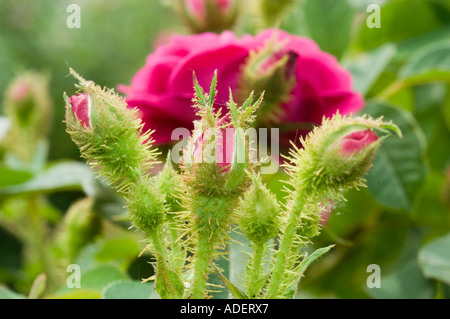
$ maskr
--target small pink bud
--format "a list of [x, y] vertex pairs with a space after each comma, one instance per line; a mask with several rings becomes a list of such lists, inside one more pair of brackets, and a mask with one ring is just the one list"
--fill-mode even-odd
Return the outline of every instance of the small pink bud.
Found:
[[210, 1], [212, 5], [214, 5], [220, 12], [225, 13], [230, 9], [231, 5], [231, 0], [189, 0], [185, 0], [185, 5], [189, 13], [193, 16], [202, 19], [204, 19], [206, 15], [207, 9], [208, 1]]
[[30, 89], [29, 84], [25, 81], [20, 81], [15, 83], [11, 90], [11, 97], [15, 102], [19, 102], [25, 100], [25, 99], [28, 95], [30, 93]]
[[[228, 172], [230, 169], [230, 165], [233, 161], [234, 147], [234, 136], [235, 130], [231, 127], [223, 128], [223, 126], [227, 124], [229, 120], [229, 115], [227, 115], [217, 120], [216, 125], [215, 139], [212, 141], [215, 145], [215, 161], [219, 168], [224, 172]], [[205, 133], [202, 133], [200, 137], [199, 136], [195, 142], [194, 153], [194, 158], [195, 162], [202, 162], [203, 157], [203, 153], [202, 153], [205, 148]]]
[[89, 100], [89, 95], [85, 93], [82, 93], [75, 96], [70, 97], [69, 100], [74, 114], [82, 124], [86, 126], [87, 128], [92, 129], [90, 115], [91, 117], [91, 108]]
[[181, 16], [187, 23], [191, 30], [196, 33], [211, 32], [215, 32], [219, 33], [232, 28], [235, 24], [238, 13], [238, 5], [237, 0], [180, 0], [181, 9], [180, 12]]
[[340, 143], [339, 152], [345, 156], [349, 156], [360, 151], [371, 144], [377, 141], [378, 137], [376, 133], [371, 130], [366, 130], [362, 131], [357, 131], [350, 134], [344, 137]]

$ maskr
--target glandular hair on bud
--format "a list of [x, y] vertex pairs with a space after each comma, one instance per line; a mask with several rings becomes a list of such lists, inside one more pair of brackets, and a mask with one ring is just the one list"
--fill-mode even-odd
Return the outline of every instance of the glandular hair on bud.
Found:
[[[401, 136], [399, 129], [393, 124], [384, 122], [380, 119], [374, 119], [363, 117], [343, 117], [338, 114], [331, 119], [325, 119], [320, 127], [316, 127], [306, 138], [301, 140], [304, 148], [298, 148], [294, 146], [290, 153], [290, 164], [286, 164], [286, 168], [291, 177], [290, 182], [293, 188], [303, 187], [314, 193], [313, 195], [318, 195], [320, 200], [331, 200], [327, 196], [331, 193], [336, 195], [343, 190], [355, 187], [364, 186], [364, 176], [370, 168], [375, 157], [378, 148], [383, 138], [378, 138], [371, 130], [376, 129], [383, 131], [391, 130]], [[360, 135], [367, 136], [367, 138], [360, 138]]]
[[166, 205], [169, 212], [179, 212], [184, 210], [181, 204], [182, 200], [181, 195], [183, 186], [182, 181], [182, 176], [178, 174], [174, 167], [172, 165], [170, 157], [170, 153], [167, 157], [167, 160], [163, 168], [156, 177], [155, 184], [159, 189], [161, 193], [165, 196]]
[[259, 177], [255, 178], [252, 187], [247, 192], [241, 201], [240, 212], [241, 210], [240, 222], [239, 224], [244, 234], [253, 242], [258, 244], [262, 244], [277, 236], [280, 230], [281, 220], [279, 206], [278, 202], [274, 194], [273, 195], [262, 182]]
[[85, 122], [74, 113], [73, 99], [69, 99], [65, 94], [67, 130], [73, 140], [81, 150], [81, 155], [86, 158], [89, 164], [97, 169], [99, 174], [106, 177], [111, 184], [121, 193], [128, 192], [140, 177], [146, 174], [156, 159], [156, 150], [150, 148], [152, 141], [150, 137], [151, 132], [142, 132], [143, 124], [137, 116], [136, 111], [128, 107], [124, 99], [111, 90], [104, 90], [90, 81], [84, 79], [72, 70], [72, 74], [80, 81], [79, 89], [89, 97], [89, 130]]

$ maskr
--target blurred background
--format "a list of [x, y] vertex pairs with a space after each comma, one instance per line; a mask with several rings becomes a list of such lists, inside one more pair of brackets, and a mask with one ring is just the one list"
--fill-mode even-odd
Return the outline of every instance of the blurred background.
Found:
[[[118, 84], [127, 84], [161, 39], [172, 33], [190, 34], [174, 9], [176, 0], [112, 0], [2, 0], [0, 4], [0, 204], [0, 298], [81, 297], [120, 297], [131, 287], [140, 298], [152, 296], [150, 290], [136, 288], [137, 281], [152, 275], [151, 255], [138, 256], [146, 243], [140, 234], [129, 230], [120, 200], [100, 181], [95, 179], [79, 157], [79, 151], [65, 131], [63, 91], [72, 96], [75, 91], [73, 78], [68, 75], [70, 66], [88, 79], [108, 88], [116, 88]], [[256, 13], [263, 0], [244, 0], [234, 30], [237, 34], [254, 33], [278, 23], [279, 27], [297, 35], [313, 38], [323, 50], [332, 53], [354, 75], [354, 87], [365, 96], [367, 104], [362, 113], [391, 119], [402, 128], [404, 139], [389, 138], [381, 149], [368, 178], [368, 188], [347, 193], [348, 201], [336, 206], [322, 233], [313, 243], [317, 248], [337, 242], [336, 248], [308, 270], [298, 292], [298, 298], [450, 298], [450, 0], [285, 0], [287, 6], [273, 19], [258, 20]], [[30, 72], [39, 73], [27, 78], [47, 94], [36, 94], [45, 107], [32, 116], [41, 127], [26, 132], [27, 136], [2, 134], [10, 127], [31, 124], [15, 123], [10, 96], [20, 95], [20, 89], [12, 90], [15, 79]], [[75, 291], [67, 289], [66, 279], [69, 274], [65, 267], [72, 262], [85, 269], [83, 288]], [[78, 4], [81, 10], [81, 28], [68, 28], [66, 22], [71, 13], [66, 10], [70, 4]], [[281, 172], [266, 179], [271, 189], [282, 201], [281, 182], [286, 176]], [[372, 278], [367, 266], [377, 264], [381, 271], [381, 288], [370, 288], [367, 284]], [[380, 28], [367, 23], [375, 19], [379, 7]], [[122, 286], [104, 291], [106, 286], [119, 280]], [[26, 142], [32, 148], [27, 157]]]

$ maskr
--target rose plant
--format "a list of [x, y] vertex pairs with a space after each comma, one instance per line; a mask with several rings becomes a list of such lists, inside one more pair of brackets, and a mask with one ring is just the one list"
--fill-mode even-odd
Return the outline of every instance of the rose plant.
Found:
[[[293, 146], [284, 166], [289, 175], [289, 186], [286, 205], [281, 205], [258, 176], [258, 163], [249, 162], [249, 140], [245, 132], [255, 120], [263, 101], [262, 95], [255, 103], [252, 95], [239, 107], [230, 93], [225, 116], [215, 105], [218, 97], [217, 72], [213, 75], [209, 93], [205, 93], [195, 75], [193, 108], [197, 117], [193, 136], [184, 150], [180, 173], [176, 171], [169, 162], [157, 176], [152, 176], [149, 170], [156, 160], [156, 153], [150, 131], [146, 131], [136, 109], [129, 108], [126, 102], [112, 91], [106, 91], [72, 71], [79, 82], [80, 94], [70, 98], [65, 96], [67, 129], [88, 163], [109, 180], [111, 184], [125, 200], [134, 226], [147, 234], [150, 243], [147, 248], [156, 258], [154, 282], [156, 291], [161, 298], [206, 298], [211, 292], [208, 276], [215, 271], [234, 298], [292, 298], [295, 294], [298, 283], [308, 265], [314, 260], [331, 249], [333, 245], [321, 249], [310, 255], [303, 250], [311, 240], [320, 233], [323, 203], [342, 200], [344, 190], [364, 186], [364, 176], [369, 170], [380, 143], [387, 135], [380, 138], [373, 130], [400, 132], [395, 125], [367, 117], [350, 117], [337, 114], [330, 119], [326, 119], [305, 138], [300, 139], [302, 147]], [[240, 289], [226, 277], [216, 263], [224, 248], [233, 225], [240, 227], [251, 243], [252, 250], [245, 272], [244, 290]], [[279, 240], [279, 247], [272, 247], [271, 240]]]

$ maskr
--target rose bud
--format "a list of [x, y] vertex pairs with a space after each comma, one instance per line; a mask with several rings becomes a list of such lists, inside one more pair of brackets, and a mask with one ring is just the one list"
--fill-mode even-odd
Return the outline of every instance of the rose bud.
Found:
[[264, 244], [269, 240], [276, 237], [279, 234], [281, 226], [280, 209], [276, 196], [272, 193], [270, 191], [261, 180], [260, 174], [257, 177], [253, 178], [253, 185], [241, 200], [240, 217], [240, 226], [243, 232], [253, 243], [260, 244]]
[[295, 73], [298, 54], [294, 51], [285, 49], [283, 43], [276, 43], [270, 39], [263, 49], [251, 52], [243, 70], [240, 80], [240, 90], [241, 98], [247, 96], [249, 92], [254, 91], [259, 94], [264, 92], [265, 96], [265, 100], [262, 106], [259, 110], [258, 121], [265, 123], [269, 122], [272, 123], [279, 121], [283, 114], [283, 108], [280, 106], [290, 100], [292, 90], [296, 82]]
[[32, 158], [37, 150], [38, 144], [46, 138], [51, 121], [53, 110], [48, 88], [49, 80], [47, 76], [38, 72], [29, 71], [20, 75], [12, 81], [5, 92], [4, 107], [4, 112], [10, 121], [10, 129], [5, 139], [6, 147], [20, 159], [24, 162], [29, 162]]
[[363, 131], [358, 131], [351, 133], [343, 138], [340, 144], [339, 151], [342, 155], [349, 156], [360, 151], [371, 144], [377, 141], [378, 137], [376, 133], [371, 130], [365, 130]]
[[324, 120], [322, 126], [315, 128], [305, 139], [301, 139], [304, 148], [294, 148], [291, 152], [291, 164], [286, 165], [295, 182], [325, 195], [323, 201], [334, 200], [342, 190], [364, 185], [364, 177], [370, 168], [380, 145], [382, 141], [387, 135], [379, 138], [373, 129], [384, 131], [390, 130], [401, 136], [401, 132], [395, 124], [383, 122], [379, 119], [374, 119], [363, 117], [355, 118], [336, 115], [330, 120]]
[[[235, 131], [233, 127], [224, 127], [229, 125], [230, 118], [229, 114], [222, 117], [215, 122], [216, 128], [210, 132], [202, 132], [200, 136], [196, 139], [194, 147], [194, 162], [199, 163], [204, 161], [208, 162], [212, 161], [208, 157], [210, 151], [214, 150], [214, 156], [212, 160], [215, 162], [222, 172], [229, 172], [233, 158], [234, 148], [234, 135]], [[215, 139], [212, 139], [213, 135]]]
[[80, 83], [78, 87], [82, 93], [71, 97], [64, 94], [66, 112], [65, 121], [67, 125], [67, 131], [73, 140], [81, 150], [81, 155], [86, 158], [89, 164], [99, 170], [99, 174], [103, 176], [121, 193], [131, 191], [136, 183], [137, 176], [144, 175], [152, 166], [155, 161], [155, 150], [151, 148], [151, 131], [143, 131], [143, 125], [137, 115], [137, 111], [127, 107], [126, 101], [112, 90], [105, 90], [91, 81], [87, 81], [71, 69], [72, 74]]
[[193, 32], [197, 33], [201, 33], [210, 31], [219, 33], [225, 30], [232, 28], [236, 21], [238, 8], [236, 0], [180, 0], [181, 15]]
[[91, 102], [88, 94], [84, 93], [82, 93], [75, 96], [70, 97], [69, 99], [73, 114], [77, 117], [80, 122], [81, 123], [89, 129], [92, 129], [91, 120]]

